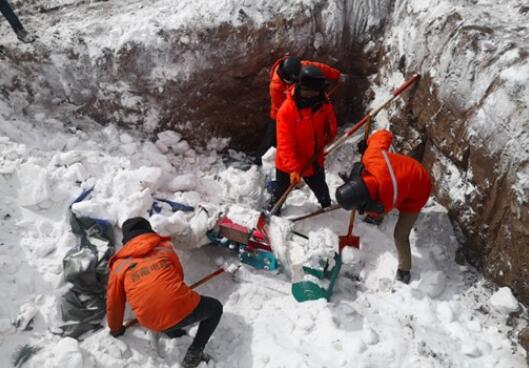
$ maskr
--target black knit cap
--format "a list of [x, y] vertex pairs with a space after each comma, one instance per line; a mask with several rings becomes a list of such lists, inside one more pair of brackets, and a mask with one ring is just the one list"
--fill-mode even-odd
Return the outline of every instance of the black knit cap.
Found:
[[132, 239], [137, 236], [147, 233], [154, 233], [150, 224], [147, 220], [141, 217], [135, 217], [126, 220], [122, 226], [123, 239], [122, 243], [125, 244]]

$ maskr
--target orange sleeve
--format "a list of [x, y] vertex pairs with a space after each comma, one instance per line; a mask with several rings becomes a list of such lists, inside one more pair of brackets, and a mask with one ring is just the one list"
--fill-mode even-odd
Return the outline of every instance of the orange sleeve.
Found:
[[[368, 140], [368, 146], [362, 157], [362, 162], [367, 172], [372, 175], [377, 185], [376, 191], [378, 198], [372, 198], [383, 202], [386, 212], [389, 212], [392, 208], [392, 203], [393, 187], [391, 179], [389, 175], [386, 162], [382, 154], [382, 150], [387, 151], [391, 144], [393, 136], [388, 130], [379, 130], [370, 136]], [[371, 189], [375, 192], [374, 188]]]
[[118, 331], [122, 326], [123, 322], [126, 299], [122, 274], [118, 274], [111, 270], [109, 277], [106, 296], [106, 309], [108, 325], [111, 331]]
[[296, 139], [292, 119], [290, 119], [287, 109], [283, 108], [279, 110], [277, 117], [277, 126], [276, 130], [277, 138], [277, 147], [280, 148], [285, 165], [289, 173], [294, 172], [300, 172], [303, 168], [303, 164], [296, 156]]
[[271, 105], [270, 116], [273, 120], [277, 120], [277, 114], [283, 102], [285, 101], [286, 97], [287, 88], [279, 82], [275, 81], [271, 81], [269, 88], [269, 92], [271, 101]]
[[372, 134], [368, 139], [367, 144], [367, 148], [363, 155], [362, 160], [367, 169], [371, 162], [377, 163], [384, 158], [381, 156], [381, 150], [387, 151], [391, 145], [393, 137], [392, 133], [387, 130], [383, 129]]
[[341, 74], [340, 70], [337, 69], [329, 66], [329, 65], [323, 63], [312, 61], [304, 61], [302, 62], [303, 66], [311, 65], [319, 68], [324, 73], [325, 77], [325, 78], [330, 79], [335, 81], [339, 79]]

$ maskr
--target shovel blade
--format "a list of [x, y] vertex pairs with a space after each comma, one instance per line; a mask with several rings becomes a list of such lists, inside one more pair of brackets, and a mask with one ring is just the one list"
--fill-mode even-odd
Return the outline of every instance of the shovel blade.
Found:
[[357, 236], [351, 235], [347, 236], [340, 236], [339, 239], [339, 246], [340, 252], [346, 247], [350, 247], [359, 248], [359, 237]]

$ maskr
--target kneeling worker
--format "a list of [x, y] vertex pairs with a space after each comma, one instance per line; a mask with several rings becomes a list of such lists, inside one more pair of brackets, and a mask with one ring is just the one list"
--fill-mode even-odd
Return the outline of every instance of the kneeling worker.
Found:
[[107, 319], [111, 334], [116, 338], [124, 333], [123, 320], [126, 300], [130, 304], [140, 324], [146, 328], [156, 332], [163, 332], [170, 337], [179, 337], [186, 333], [182, 329], [200, 321], [197, 333], [182, 362], [182, 367], [187, 368], [195, 367], [210, 358], [204, 353], [205, 346], [219, 323], [224, 308], [218, 300], [200, 295], [188, 287], [184, 282], [183, 270], [169, 237], [163, 237], [153, 231], [149, 222], [141, 217], [127, 219], [122, 226], [124, 246], [111, 259], [109, 263], [110, 271], [107, 292]]

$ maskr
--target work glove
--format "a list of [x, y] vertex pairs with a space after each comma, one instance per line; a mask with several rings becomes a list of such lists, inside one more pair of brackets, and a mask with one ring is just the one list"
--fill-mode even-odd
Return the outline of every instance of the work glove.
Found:
[[297, 184], [301, 181], [301, 177], [300, 173], [296, 172], [291, 172], [290, 175], [290, 183], [293, 184]]
[[364, 154], [367, 148], [367, 142], [364, 138], [357, 143], [357, 150], [360, 154]]
[[110, 333], [113, 337], [117, 338], [125, 333], [125, 329], [126, 330], [124, 326], [120, 326], [122, 327], [118, 330], [116, 331], [112, 331], [111, 329]]

